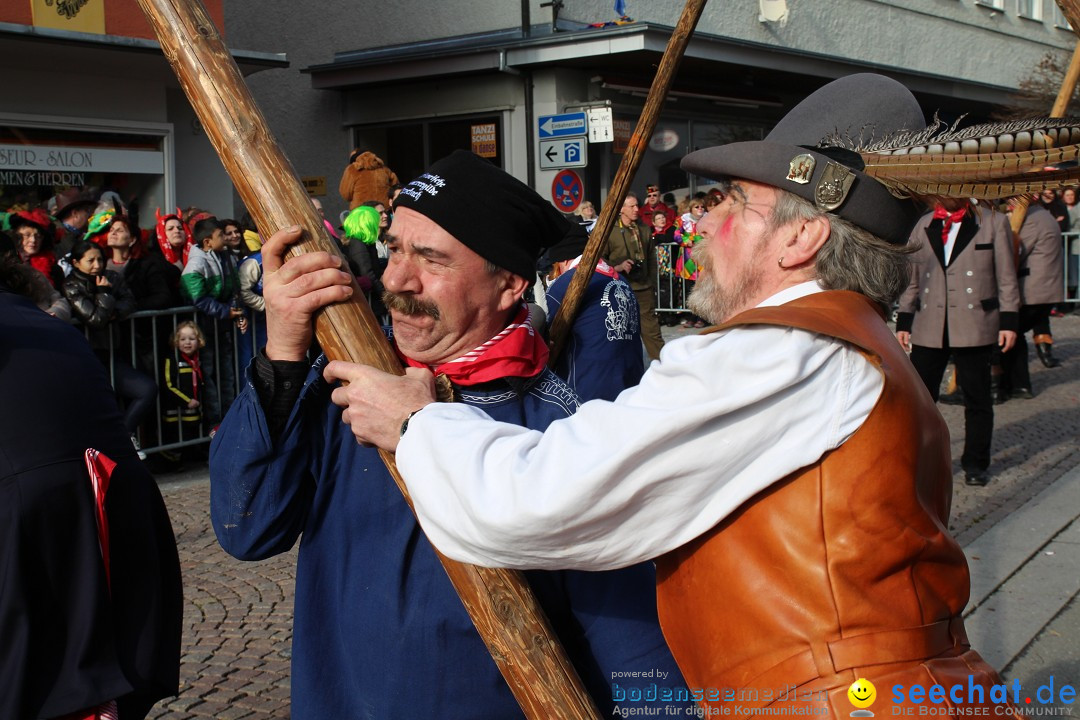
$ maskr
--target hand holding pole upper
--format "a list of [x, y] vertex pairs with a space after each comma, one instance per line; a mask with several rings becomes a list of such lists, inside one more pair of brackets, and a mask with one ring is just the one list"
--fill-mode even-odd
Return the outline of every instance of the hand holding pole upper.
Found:
[[346, 300], [352, 295], [351, 273], [341, 271], [342, 261], [339, 256], [326, 252], [303, 253], [286, 261], [284, 257], [290, 245], [300, 240], [301, 230], [299, 225], [277, 231], [262, 247], [264, 296], [267, 326], [266, 355], [271, 360], [299, 361], [304, 359], [313, 339], [313, 319], [318, 310], [327, 305]]

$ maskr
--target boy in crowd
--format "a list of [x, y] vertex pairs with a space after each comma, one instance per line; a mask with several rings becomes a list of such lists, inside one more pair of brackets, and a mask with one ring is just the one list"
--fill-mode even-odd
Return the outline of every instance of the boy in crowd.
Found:
[[[241, 304], [236, 300], [238, 291], [237, 268], [231, 254], [226, 249], [223, 227], [216, 218], [205, 218], [195, 223], [192, 232], [194, 243], [181, 277], [181, 292], [204, 316], [199, 318], [202, 330], [207, 339], [206, 346], [199, 351], [206, 388], [204, 416], [211, 426], [218, 424], [235, 395], [234, 347], [231, 324], [222, 321], [233, 320], [242, 334], [247, 331], [247, 320]], [[213, 350], [219, 348], [220, 366], [215, 366]]]

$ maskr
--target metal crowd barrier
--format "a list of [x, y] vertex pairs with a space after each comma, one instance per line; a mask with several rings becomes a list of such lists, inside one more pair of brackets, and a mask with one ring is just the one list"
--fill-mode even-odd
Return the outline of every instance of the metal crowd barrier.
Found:
[[1063, 280], [1065, 296], [1065, 302], [1075, 303], [1080, 301], [1080, 291], [1078, 287], [1080, 279], [1080, 232], [1072, 231], [1063, 233], [1064, 269], [1064, 276]]
[[[233, 321], [216, 319], [197, 312], [193, 305], [162, 310], [137, 312], [108, 326], [108, 373], [115, 387], [116, 358], [125, 358], [132, 367], [152, 378], [158, 387], [153, 415], [144, 419], [137, 433], [142, 450], [147, 453], [170, 451], [210, 443], [211, 423], [219, 423], [229, 405], [241, 390], [246, 362], [242, 365], [243, 349], [251, 350], [245, 356], [251, 358], [258, 350], [254, 324], [249, 321], [249, 329], [243, 335], [237, 330]], [[207, 352], [202, 354], [204, 375], [212, 376], [212, 383], [207, 383], [201, 408], [203, 419], [198, 423], [185, 422], [178, 417], [175, 422], [165, 422], [162, 393], [166, 383], [163, 373], [164, 358], [175, 353], [168, 342], [179, 324], [190, 320], [199, 325], [206, 336]], [[222, 347], [218, 340], [223, 338], [228, 347]], [[217, 417], [208, 415], [216, 409]], [[207, 357], [211, 372], [207, 373]], [[89, 338], [90, 331], [83, 329]]]
[[[109, 374], [111, 379], [115, 377], [115, 358], [124, 356], [133, 367], [153, 378], [158, 387], [153, 417], [145, 419], [137, 434], [143, 451], [148, 453], [177, 450], [210, 442], [208, 422], [221, 419], [205, 417], [215, 402], [221, 417], [241, 390], [246, 363], [241, 359], [253, 357], [258, 350], [257, 335], [252, 322], [247, 333], [240, 334], [232, 321], [219, 320], [198, 313], [193, 305], [163, 310], [137, 312], [119, 323], [110, 323], [108, 337]], [[165, 423], [160, 391], [165, 383], [162, 370], [164, 355], [174, 353], [168, 341], [178, 324], [191, 319], [209, 330], [207, 339], [214, 383], [206, 392], [214, 394], [203, 406], [204, 421], [195, 428], [185, 428], [185, 422]], [[682, 247], [677, 242], [657, 245], [657, 313], [687, 313], [686, 300], [693, 283], [676, 276], [675, 264]], [[1063, 233], [1065, 265], [1063, 281], [1066, 302], [1080, 302], [1080, 232]], [[177, 425], [175, 433], [165, 433], [166, 426]], [[228, 347], [223, 348], [217, 339], [224, 339]], [[116, 332], [117, 324], [122, 326], [123, 332]]]
[[655, 280], [655, 285], [657, 289], [657, 296], [656, 312], [661, 313], [684, 313], [688, 312], [686, 301], [693, 283], [675, 275], [676, 260], [683, 249], [679, 243], [664, 243], [656, 245], [657, 261], [657, 274]]

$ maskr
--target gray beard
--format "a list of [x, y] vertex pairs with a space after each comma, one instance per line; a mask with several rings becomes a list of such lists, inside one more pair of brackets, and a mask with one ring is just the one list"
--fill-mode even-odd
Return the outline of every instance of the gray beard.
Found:
[[[694, 261], [705, 268], [700, 274], [688, 299], [687, 306], [691, 312], [712, 324], [718, 324], [729, 320], [736, 314], [748, 308], [751, 299], [757, 295], [760, 290], [764, 273], [761, 267], [756, 265], [738, 278], [730, 287], [720, 287], [707, 271], [706, 260], [700, 244], [694, 248], [692, 256]], [[765, 243], [759, 242], [759, 249]]]

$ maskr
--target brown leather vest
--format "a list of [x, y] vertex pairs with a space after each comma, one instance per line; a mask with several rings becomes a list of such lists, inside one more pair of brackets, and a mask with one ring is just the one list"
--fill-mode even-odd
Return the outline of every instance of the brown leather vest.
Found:
[[[965, 556], [946, 530], [951, 501], [951, 465], [948, 428], [876, 306], [861, 294], [830, 290], [777, 307], [753, 309], [710, 331], [743, 325], [766, 324], [805, 329], [844, 340], [860, 350], [885, 376], [881, 397], [862, 427], [838, 449], [762, 491], [705, 535], [658, 559], [658, 607], [664, 633], [690, 688], [773, 689], [774, 694], [785, 688], [846, 689], [857, 677], [875, 678], [872, 665], [892, 672], [936, 655], [957, 658], [968, 650], [959, 616], [968, 601], [969, 579]], [[853, 706], [843, 703], [833, 708], [846, 716]], [[742, 705], [770, 705], [762, 692], [762, 700]], [[926, 663], [917, 682], [926, 682]], [[889, 687], [877, 686], [883, 700]], [[996, 676], [980, 659], [980, 669]]]

